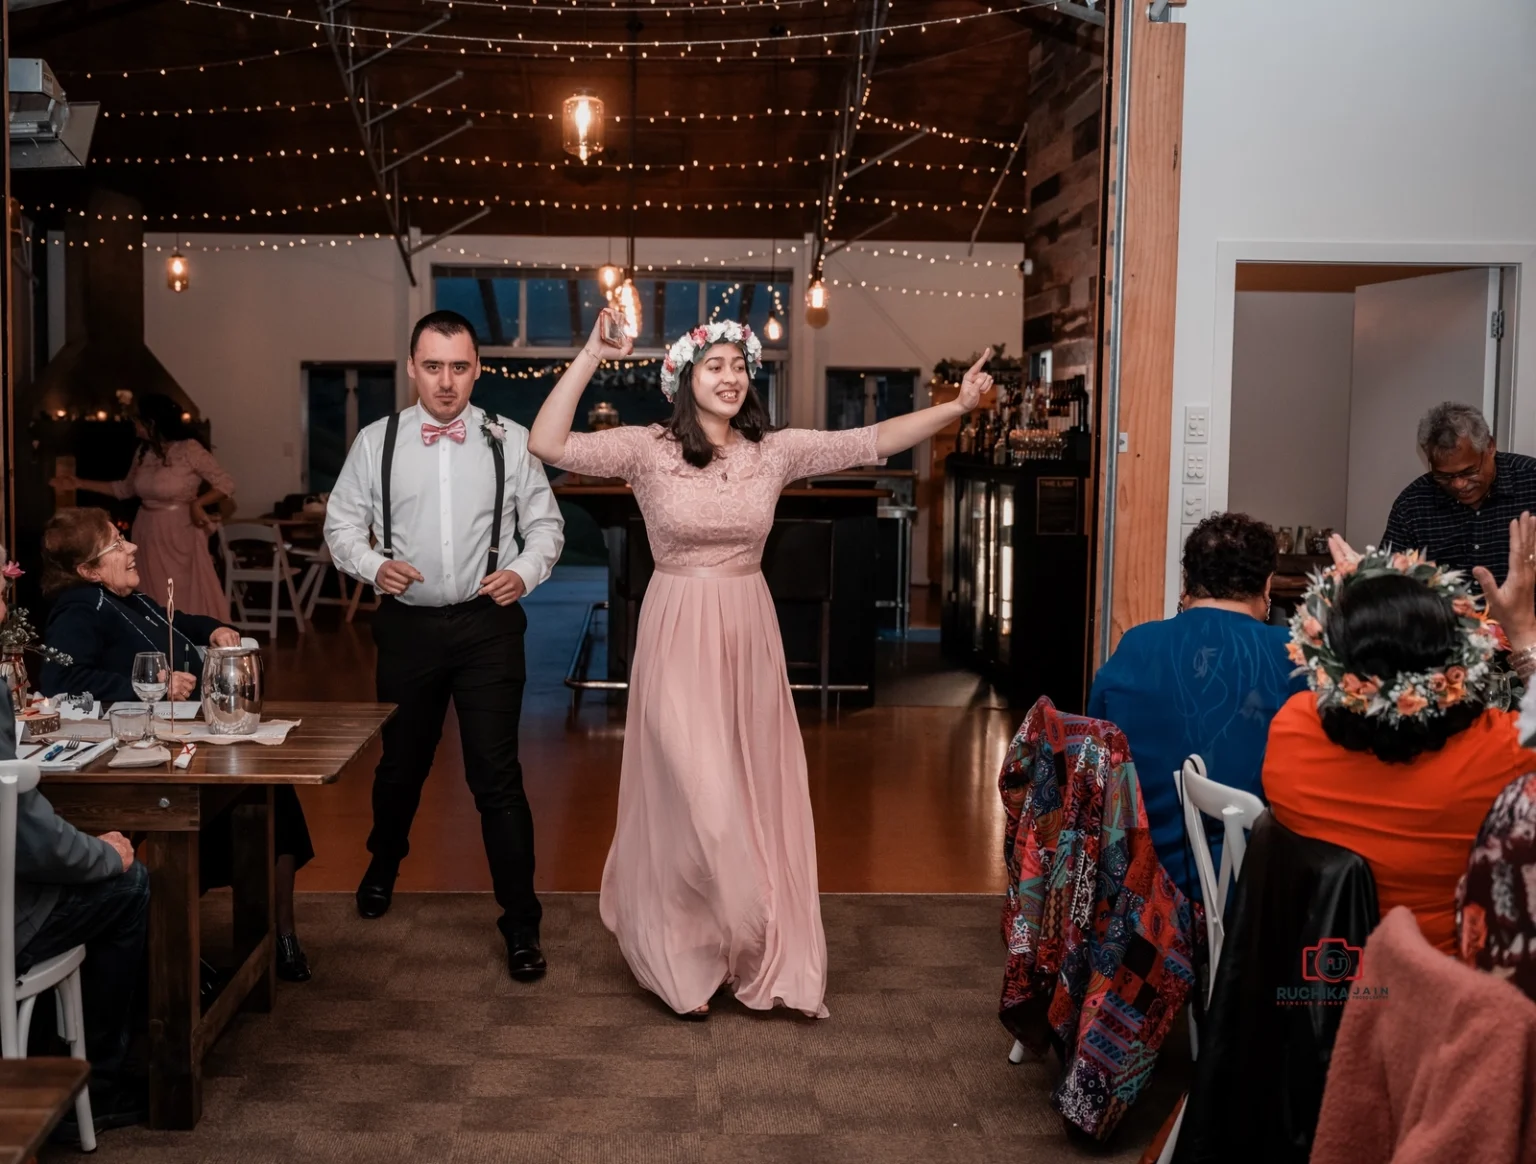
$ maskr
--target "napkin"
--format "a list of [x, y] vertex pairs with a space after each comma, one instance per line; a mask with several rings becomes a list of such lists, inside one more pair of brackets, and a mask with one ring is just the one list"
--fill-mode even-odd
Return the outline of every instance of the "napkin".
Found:
[[190, 724], [191, 731], [188, 738], [198, 742], [219, 745], [250, 743], [272, 746], [282, 744], [291, 730], [301, 724], [300, 720], [264, 720], [259, 724], [255, 733], [238, 735], [213, 734], [206, 723], [199, 721]]
[[111, 768], [129, 768], [146, 767], [169, 763], [172, 755], [165, 747], [156, 746], [149, 748], [120, 748], [107, 766]]
[[27, 758], [37, 761], [41, 770], [47, 772], [77, 771], [95, 760], [114, 747], [114, 740], [105, 739], [81, 748], [67, 755], [63, 755], [52, 761], [44, 762], [40, 759], [47, 749]]

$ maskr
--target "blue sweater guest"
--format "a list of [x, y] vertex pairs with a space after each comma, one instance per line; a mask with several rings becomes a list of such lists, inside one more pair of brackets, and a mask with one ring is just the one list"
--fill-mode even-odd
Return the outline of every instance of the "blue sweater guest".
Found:
[[[46, 662], [37, 683], [43, 694], [90, 692], [104, 704], [138, 699], [130, 681], [135, 654], [154, 651], [169, 655], [168, 699], [183, 700], [197, 697], [203, 647], [239, 646], [240, 633], [211, 617], [177, 613], [174, 622], [174, 657], [168, 648], [173, 635], [165, 609], [141, 591], [135, 545], [120, 535], [103, 509], [62, 509], [49, 520], [43, 531], [43, 591], [54, 602], [44, 629], [43, 642], [72, 657], [70, 666]], [[277, 785], [273, 795], [273, 816], [278, 975], [288, 981], [307, 981], [311, 972], [294, 930], [293, 897], [295, 874], [315, 855], [301, 804], [291, 785]], [[229, 884], [232, 844], [227, 813], [205, 826], [201, 852], [204, 884]]]
[[[1115, 723], [1127, 736], [1139, 779], [1155, 849], [1165, 870], [1192, 898], [1200, 898], [1198, 879], [1186, 838], [1175, 775], [1190, 754], [1202, 755], [1212, 780], [1262, 796], [1261, 776], [1270, 721], [1291, 695], [1307, 688], [1304, 677], [1292, 678], [1285, 628], [1266, 625], [1270, 582], [1277, 565], [1277, 542], [1271, 528], [1246, 516], [1228, 513], [1208, 517], [1188, 536], [1183, 555], [1185, 598], [1176, 617], [1132, 628], [1094, 678], [1088, 715]], [[1220, 861], [1220, 828], [1206, 822], [1214, 860]]]

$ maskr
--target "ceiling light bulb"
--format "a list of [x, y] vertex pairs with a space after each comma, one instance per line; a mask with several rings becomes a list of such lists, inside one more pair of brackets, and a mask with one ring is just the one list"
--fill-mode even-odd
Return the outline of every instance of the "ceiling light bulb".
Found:
[[173, 253], [167, 260], [166, 269], [167, 286], [174, 292], [179, 293], [185, 291], [189, 285], [190, 279], [189, 265], [185, 257], [178, 251]]
[[784, 330], [776, 312], [771, 311], [767, 319], [764, 330], [765, 338], [772, 342], [776, 342], [783, 338]]
[[563, 149], [585, 164], [592, 157], [602, 152], [604, 144], [604, 106], [602, 100], [589, 91], [579, 90], [563, 102]]
[[599, 284], [605, 295], [610, 297], [622, 281], [623, 277], [622, 269], [611, 263], [606, 263], [599, 267], [597, 274]]

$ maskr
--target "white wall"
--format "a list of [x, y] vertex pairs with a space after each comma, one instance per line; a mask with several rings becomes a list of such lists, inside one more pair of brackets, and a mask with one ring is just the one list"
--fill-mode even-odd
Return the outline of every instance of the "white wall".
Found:
[[1244, 292], [1237, 294], [1233, 348], [1229, 486], [1226, 507], [1278, 526], [1344, 529], [1348, 487], [1354, 294], [1348, 293]]
[[[623, 241], [600, 238], [461, 236], [427, 249], [414, 258], [417, 285], [412, 287], [392, 242], [386, 240], [319, 240], [272, 236], [266, 250], [241, 250], [257, 240], [248, 235], [207, 235], [190, 239], [191, 287], [179, 296], [165, 286], [164, 260], [174, 240], [168, 235], [146, 237], [146, 342], [213, 422], [217, 455], [236, 478], [242, 514], [257, 514], [302, 485], [303, 445], [300, 365], [315, 360], [396, 361], [403, 371], [404, 347], [412, 321], [431, 308], [430, 271], [433, 264], [550, 266], [599, 263], [623, 253]], [[826, 277], [861, 286], [832, 286], [829, 325], [820, 331], [804, 326], [801, 307], [808, 253], [804, 242], [779, 240], [778, 268], [792, 274], [791, 423], [822, 425], [826, 367], [920, 368], [924, 381], [939, 359], [959, 357], [1001, 340], [1016, 351], [1023, 326], [1017, 245], [978, 244], [973, 260], [996, 262], [993, 268], [901, 258], [900, 250], [964, 257], [963, 244], [888, 243], [899, 254], [874, 256], [861, 243], [828, 259]], [[768, 268], [769, 239], [640, 239], [636, 264], [728, 265], [733, 268]], [[913, 552], [919, 582], [925, 559], [921, 528]], [[912, 293], [916, 291], [976, 291], [976, 298]]]
[[[1225, 505], [1228, 480], [1232, 296], [1229, 266], [1239, 258], [1311, 258], [1353, 261], [1528, 263], [1536, 256], [1536, 136], [1530, 129], [1536, 94], [1536, 5], [1527, 0], [1469, 0], [1448, 6], [1440, 0], [1293, 0], [1285, 4], [1230, 2], [1194, 4], [1180, 12], [1187, 29], [1175, 356], [1174, 449], [1181, 448], [1183, 408], [1208, 403], [1212, 410], [1210, 507]], [[1514, 446], [1523, 452], [1536, 447], [1536, 361], [1517, 362]], [[1167, 607], [1177, 602], [1179, 528], [1168, 530]], [[1536, 336], [1536, 296], [1524, 295], [1518, 327], [1521, 335]], [[1169, 481], [1174, 500], [1182, 457], [1174, 456]]]

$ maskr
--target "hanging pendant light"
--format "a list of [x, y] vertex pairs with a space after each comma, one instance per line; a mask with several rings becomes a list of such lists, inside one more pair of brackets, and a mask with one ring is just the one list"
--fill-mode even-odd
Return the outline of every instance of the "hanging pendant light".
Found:
[[179, 252], [179, 242], [177, 247], [168, 258], [166, 264], [166, 276], [168, 288], [174, 292], [179, 293], [184, 292], [190, 284], [190, 269], [187, 259]]
[[563, 144], [565, 151], [585, 163], [602, 151], [604, 144], [604, 105], [601, 99], [589, 90], [578, 90], [565, 100], [563, 110]]
[[784, 332], [783, 326], [778, 317], [776, 310], [770, 310], [764, 329], [765, 338], [769, 341], [775, 343], [782, 339]]
[[825, 326], [829, 320], [827, 287], [821, 277], [810, 281], [805, 297], [806, 305], [806, 321], [809, 326], [820, 329]]
[[609, 261], [598, 268], [597, 276], [600, 287], [607, 298], [611, 299], [616, 290], [624, 280], [624, 273], [622, 269]]

